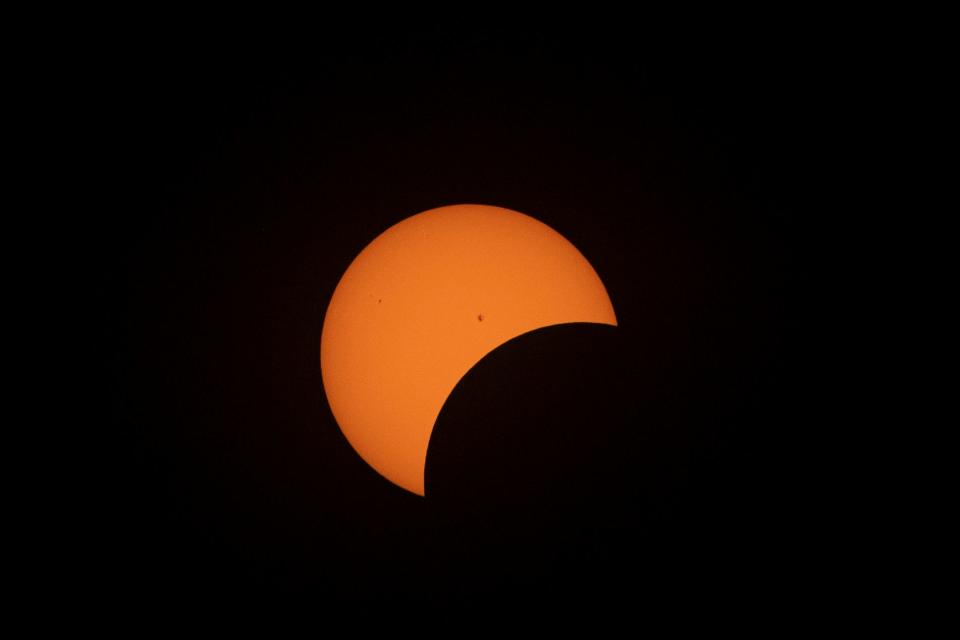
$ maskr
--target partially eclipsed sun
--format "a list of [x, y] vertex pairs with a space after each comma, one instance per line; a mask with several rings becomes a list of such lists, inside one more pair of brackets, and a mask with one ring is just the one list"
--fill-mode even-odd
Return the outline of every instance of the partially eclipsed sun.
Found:
[[335, 289], [324, 320], [320, 347], [322, 379], [331, 410], [348, 441], [365, 461], [392, 482], [416, 494], [424, 495], [424, 473], [429, 439], [439, 412], [459, 380], [490, 351], [521, 334], [550, 325], [584, 322], [617, 325], [615, 313], [602, 281], [582, 254], [558, 232], [530, 217], [508, 209], [479, 205], [456, 205], [429, 210], [401, 221], [378, 236], [355, 258]]

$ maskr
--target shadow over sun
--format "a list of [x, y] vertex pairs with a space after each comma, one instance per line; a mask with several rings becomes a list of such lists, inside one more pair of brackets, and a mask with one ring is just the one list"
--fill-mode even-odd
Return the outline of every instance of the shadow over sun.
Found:
[[460, 379], [489, 352], [513, 338], [539, 328], [568, 323], [618, 324], [612, 305], [602, 281], [582, 254], [559, 233], [533, 218], [508, 209], [481, 205], [457, 205], [433, 209], [410, 217], [384, 231], [354, 259], [334, 291], [324, 320], [320, 349], [323, 384], [333, 415], [351, 445], [367, 463], [390, 481], [414, 493], [424, 496], [424, 473], [429, 439], [441, 408]]

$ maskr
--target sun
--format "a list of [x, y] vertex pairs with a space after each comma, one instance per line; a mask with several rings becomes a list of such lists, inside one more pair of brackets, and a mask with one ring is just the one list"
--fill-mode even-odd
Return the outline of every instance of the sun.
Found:
[[430, 435], [443, 404], [460, 379], [489, 352], [513, 338], [538, 328], [567, 323], [618, 324], [613, 307], [602, 281], [584, 256], [558, 232], [532, 217], [501, 207], [465, 204], [436, 208], [404, 219], [375, 238], [350, 264], [332, 295], [323, 324], [320, 349], [322, 379], [332, 413], [349, 443], [370, 466], [396, 485], [424, 496], [424, 472]]

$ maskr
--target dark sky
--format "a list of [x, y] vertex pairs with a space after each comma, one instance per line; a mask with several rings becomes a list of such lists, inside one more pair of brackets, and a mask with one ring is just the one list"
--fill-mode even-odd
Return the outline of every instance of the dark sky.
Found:
[[[122, 592], [131, 597], [220, 599], [301, 596], [319, 606], [378, 601], [439, 603], [488, 596], [497, 601], [616, 601], [631, 606], [651, 592], [681, 595], [692, 589], [720, 598], [741, 592], [773, 600], [801, 578], [813, 557], [821, 481], [810, 455], [824, 434], [816, 361], [818, 312], [810, 289], [808, 241], [817, 223], [816, 204], [829, 182], [823, 132], [831, 103], [808, 45], [773, 30], [763, 38], [653, 42], [654, 28], [569, 26], [563, 29], [421, 27], [413, 31], [347, 34], [330, 27], [318, 38], [150, 39], [115, 64], [116, 167], [122, 207], [106, 224], [117, 258], [118, 357], [115, 371], [118, 475], [116, 521], [104, 524]], [[455, 203], [495, 204], [527, 213], [554, 227], [580, 249], [605, 281], [620, 327], [568, 326], [536, 332], [493, 352], [460, 383], [441, 414], [427, 460], [427, 500], [407, 493], [379, 477], [348, 447], [326, 405], [319, 369], [319, 339], [326, 302], [353, 256], [389, 225], [428, 208]]]

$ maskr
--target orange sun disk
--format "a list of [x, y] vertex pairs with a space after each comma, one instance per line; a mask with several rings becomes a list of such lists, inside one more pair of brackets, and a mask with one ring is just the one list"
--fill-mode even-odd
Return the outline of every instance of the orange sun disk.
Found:
[[546, 326], [578, 322], [617, 325], [613, 306], [598, 275], [579, 251], [556, 231], [531, 217], [507, 209], [480, 205], [458, 205], [429, 210], [401, 221], [377, 237], [352, 262], [336, 288], [326, 313], [321, 338], [321, 368], [323, 383], [333, 415], [351, 445], [367, 463], [392, 482], [416, 494], [424, 495], [424, 475], [429, 438], [440, 410], [459, 380], [490, 351], [519, 335]]

